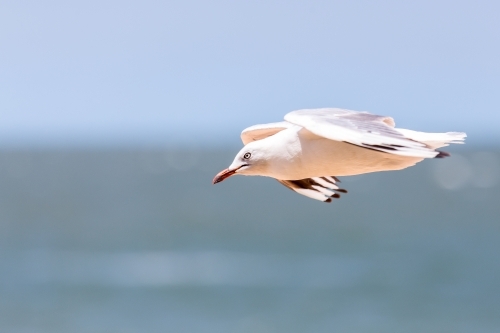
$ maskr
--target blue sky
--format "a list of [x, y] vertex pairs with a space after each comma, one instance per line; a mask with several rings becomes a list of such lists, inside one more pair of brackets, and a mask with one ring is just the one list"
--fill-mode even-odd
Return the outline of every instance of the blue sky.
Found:
[[51, 146], [56, 145], [240, 145], [239, 134], [243, 128], [254, 124], [281, 120], [284, 114], [295, 109], [334, 106], [393, 116], [400, 127], [429, 131], [468, 131], [470, 143], [482, 143], [492, 139], [500, 144], [500, 18], [500, 2], [494, 1], [247, 1], [16, 1], [0, 2], [0, 146], [33, 145]]

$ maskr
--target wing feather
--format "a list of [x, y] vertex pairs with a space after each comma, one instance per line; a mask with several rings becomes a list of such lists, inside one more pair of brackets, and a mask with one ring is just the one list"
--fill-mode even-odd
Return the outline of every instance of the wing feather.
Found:
[[249, 127], [243, 130], [241, 134], [241, 138], [245, 146], [250, 142], [260, 140], [273, 135], [281, 131], [291, 127], [297, 126], [285, 121], [284, 122], [280, 122], [264, 124], [260, 124]]
[[405, 156], [424, 157], [435, 157], [440, 153], [423, 143], [407, 138], [400, 132], [394, 129], [394, 121], [391, 117], [380, 116], [364, 112], [332, 108], [325, 108], [323, 109], [306, 109], [291, 112], [285, 115], [285, 120], [289, 122], [303, 127], [315, 134], [331, 140], [346, 142], [366, 148], [393, 154]]
[[339, 198], [340, 196], [339, 192], [342, 193], [347, 193], [347, 191], [343, 189], [340, 189], [336, 183], [339, 182], [337, 178], [332, 176], [333, 177], [316, 177], [297, 180], [277, 180], [282, 184], [295, 192], [313, 199], [325, 202], [331, 202], [333, 198]]

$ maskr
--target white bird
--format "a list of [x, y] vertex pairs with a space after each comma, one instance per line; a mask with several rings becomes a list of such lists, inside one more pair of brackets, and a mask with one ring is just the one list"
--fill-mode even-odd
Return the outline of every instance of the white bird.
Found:
[[347, 176], [382, 171], [399, 170], [412, 166], [426, 158], [439, 158], [449, 156], [448, 153], [436, 150], [451, 143], [462, 143], [467, 134], [458, 132], [436, 133], [428, 133], [396, 128], [393, 118], [363, 112], [334, 108], [297, 110], [286, 114], [283, 122], [256, 125], [245, 129], [240, 135], [245, 146], [239, 152], [230, 166], [216, 175], [213, 181], [214, 185], [233, 175], [265, 176], [274, 178], [284, 185], [298, 193], [320, 201], [331, 202], [331, 198], [337, 198], [348, 191], [339, 188], [337, 176]]

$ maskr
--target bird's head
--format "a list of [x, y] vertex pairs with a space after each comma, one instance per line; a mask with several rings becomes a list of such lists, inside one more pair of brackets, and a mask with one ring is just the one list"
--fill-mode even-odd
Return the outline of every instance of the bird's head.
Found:
[[263, 140], [262, 140], [249, 143], [238, 152], [231, 165], [226, 169], [218, 173], [213, 180], [213, 184], [216, 184], [235, 174], [250, 175], [265, 175], [265, 170], [267, 169], [268, 161], [266, 150], [262, 142]]

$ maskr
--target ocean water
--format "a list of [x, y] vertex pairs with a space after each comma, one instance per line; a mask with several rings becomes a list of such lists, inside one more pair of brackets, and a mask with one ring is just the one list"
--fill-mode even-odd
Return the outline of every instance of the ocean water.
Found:
[[349, 193], [327, 205], [296, 194], [271, 179], [259, 177], [233, 177], [215, 186], [210, 183], [216, 173], [230, 164], [235, 151], [152, 150], [0, 151], [0, 332], [378, 332], [500, 332], [500, 149], [453, 147], [451, 158], [426, 161], [404, 171], [340, 178]]

